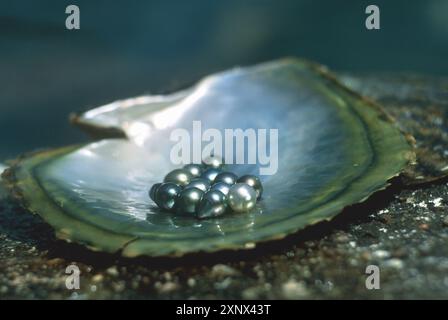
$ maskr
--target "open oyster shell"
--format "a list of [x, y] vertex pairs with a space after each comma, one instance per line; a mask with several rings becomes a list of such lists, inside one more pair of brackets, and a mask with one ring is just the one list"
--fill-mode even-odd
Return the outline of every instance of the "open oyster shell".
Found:
[[[37, 153], [21, 159], [3, 174], [8, 185], [25, 205], [52, 225], [60, 238], [84, 244], [92, 249], [110, 252], [119, 252], [124, 256], [177, 256], [200, 251], [211, 252], [223, 249], [240, 249], [253, 247], [256, 242], [278, 239], [319, 221], [331, 219], [345, 207], [363, 201], [374, 192], [387, 187], [389, 179], [399, 174], [415, 156], [406, 138], [386, 115], [377, 107], [341, 85], [321, 67], [304, 61], [288, 59], [225, 72], [206, 78], [193, 88], [170, 96], [147, 96], [121, 101], [89, 111], [74, 121], [95, 132], [109, 131], [110, 136], [124, 136], [129, 139], [107, 139], [81, 146], [74, 146]], [[203, 221], [159, 211], [148, 197], [147, 192], [153, 183], [161, 181], [167, 172], [176, 167], [169, 161], [169, 152], [174, 143], [169, 139], [172, 129], [183, 128], [191, 131], [193, 120], [201, 120], [203, 130], [210, 128], [222, 129], [249, 128], [278, 129], [279, 146], [277, 174], [261, 177], [264, 187], [264, 195], [256, 209], [246, 214], [234, 214]], [[230, 165], [230, 169], [237, 173], [258, 174], [259, 165]]]

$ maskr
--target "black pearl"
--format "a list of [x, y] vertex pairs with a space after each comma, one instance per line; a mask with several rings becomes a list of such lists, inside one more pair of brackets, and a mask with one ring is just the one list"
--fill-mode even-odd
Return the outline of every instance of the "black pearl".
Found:
[[164, 182], [171, 182], [181, 186], [186, 186], [193, 178], [193, 177], [189, 171], [182, 169], [175, 169], [166, 175], [164, 179]]
[[224, 182], [219, 182], [214, 184], [213, 184], [210, 190], [217, 190], [221, 192], [225, 195], [227, 196], [231, 187], [232, 186]]
[[227, 200], [225, 195], [221, 192], [217, 190], [211, 190], [205, 194], [199, 206], [197, 216], [200, 220], [201, 219], [220, 216], [225, 213], [227, 208]]
[[156, 183], [150, 188], [149, 192], [149, 196], [154, 202], [155, 200], [157, 190], [162, 184], [160, 183]]
[[197, 213], [199, 205], [205, 193], [206, 192], [194, 187], [186, 188], [180, 192], [179, 197], [177, 203], [177, 213], [184, 214], [193, 215]]
[[213, 183], [217, 175], [221, 173], [221, 170], [214, 168], [209, 168], [202, 173], [201, 178], [207, 179], [208, 180], [212, 183]]
[[200, 174], [201, 176], [203, 170], [203, 166], [199, 164], [188, 164], [184, 166], [183, 169], [187, 171], [195, 178], [200, 177]]
[[228, 172], [223, 172], [219, 174], [218, 174], [214, 180], [214, 183], [223, 182], [229, 185], [231, 185], [235, 184], [238, 178], [234, 173]]
[[218, 156], [210, 156], [206, 158], [202, 162], [205, 167], [206, 167], [218, 169], [223, 167], [224, 164], [222, 159]]
[[238, 183], [244, 183], [254, 188], [257, 193], [257, 199], [260, 199], [262, 195], [263, 191], [263, 187], [261, 182], [259, 178], [257, 176], [251, 175], [244, 175], [237, 180]]
[[184, 188], [195, 187], [205, 192], [206, 192], [210, 189], [211, 185], [210, 181], [208, 179], [202, 178], [198, 178], [194, 179]]
[[171, 210], [175, 208], [178, 197], [182, 190], [182, 188], [174, 183], [168, 182], [160, 185], [157, 189], [155, 196], [155, 201], [159, 208], [165, 210]]
[[245, 212], [250, 210], [254, 208], [256, 204], [256, 200], [257, 194], [254, 188], [253, 188], [247, 184], [242, 183], [238, 183], [233, 185], [230, 190], [228, 196], [228, 204], [234, 212]]

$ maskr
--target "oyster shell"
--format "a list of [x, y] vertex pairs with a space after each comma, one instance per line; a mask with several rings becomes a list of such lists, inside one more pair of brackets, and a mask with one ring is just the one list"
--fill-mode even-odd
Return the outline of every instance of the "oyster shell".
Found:
[[[211, 252], [223, 249], [240, 249], [252, 247], [256, 242], [278, 239], [320, 221], [331, 219], [345, 207], [363, 201], [374, 192], [387, 187], [389, 179], [399, 174], [413, 159], [413, 152], [406, 138], [386, 115], [377, 107], [341, 85], [322, 67], [300, 60], [287, 59], [221, 73], [207, 78], [191, 89], [169, 96], [148, 96], [121, 101], [87, 112], [74, 121], [96, 132], [111, 130], [130, 139], [108, 139], [80, 146], [74, 146], [37, 153], [20, 160], [3, 174], [4, 178], [26, 206], [53, 226], [60, 238], [84, 244], [92, 249], [120, 253], [124, 256], [177, 256], [200, 251]], [[174, 143], [169, 138], [170, 130], [181, 127], [191, 131], [191, 122], [200, 119], [205, 128], [275, 128], [279, 130], [279, 149], [278, 170], [275, 175], [261, 177], [264, 188], [263, 198], [254, 210], [246, 214], [230, 215], [204, 221], [159, 211], [148, 198], [147, 191], [153, 183], [161, 181], [166, 173], [176, 167], [169, 160], [169, 151]], [[238, 174], [258, 174], [258, 165], [230, 165], [230, 169]]]

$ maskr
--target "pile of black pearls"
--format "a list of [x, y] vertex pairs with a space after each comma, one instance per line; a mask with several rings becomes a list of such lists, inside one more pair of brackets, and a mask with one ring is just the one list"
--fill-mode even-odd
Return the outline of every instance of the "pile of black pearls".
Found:
[[217, 157], [212, 157], [200, 164], [190, 164], [186, 165], [181, 169], [175, 169], [166, 175], [163, 183], [157, 183], [152, 186], [149, 192], [149, 196], [157, 205], [162, 210], [174, 212], [181, 214], [191, 215], [201, 219], [220, 216], [229, 211], [238, 212], [245, 212], [250, 210], [255, 207], [256, 203], [261, 197], [263, 192], [263, 188], [260, 180], [257, 176], [251, 175], [245, 175], [238, 178], [234, 173], [223, 171], [223, 162]]

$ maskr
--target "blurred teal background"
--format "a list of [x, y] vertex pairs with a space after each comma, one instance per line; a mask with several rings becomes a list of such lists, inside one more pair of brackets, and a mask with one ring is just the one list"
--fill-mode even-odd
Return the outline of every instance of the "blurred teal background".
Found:
[[[146, 93], [164, 93], [187, 86], [207, 74], [239, 65], [246, 65], [286, 56], [301, 56], [327, 65], [334, 70], [357, 72], [408, 72], [441, 75], [448, 75], [448, 0], [378, 1], [347, 0], [319, 1], [314, 0], [240, 1], [231, 0], [221, 1], [156, 1], [118, 0], [50, 1], [0, 0], [0, 161], [37, 148], [58, 146], [88, 140], [85, 136], [67, 122], [68, 114], [107, 103], [113, 100]], [[81, 12], [81, 29], [76, 31], [65, 30], [65, 7], [70, 4], [79, 5]], [[377, 4], [381, 11], [381, 30], [370, 31], [365, 28], [365, 7], [370, 4]]]

